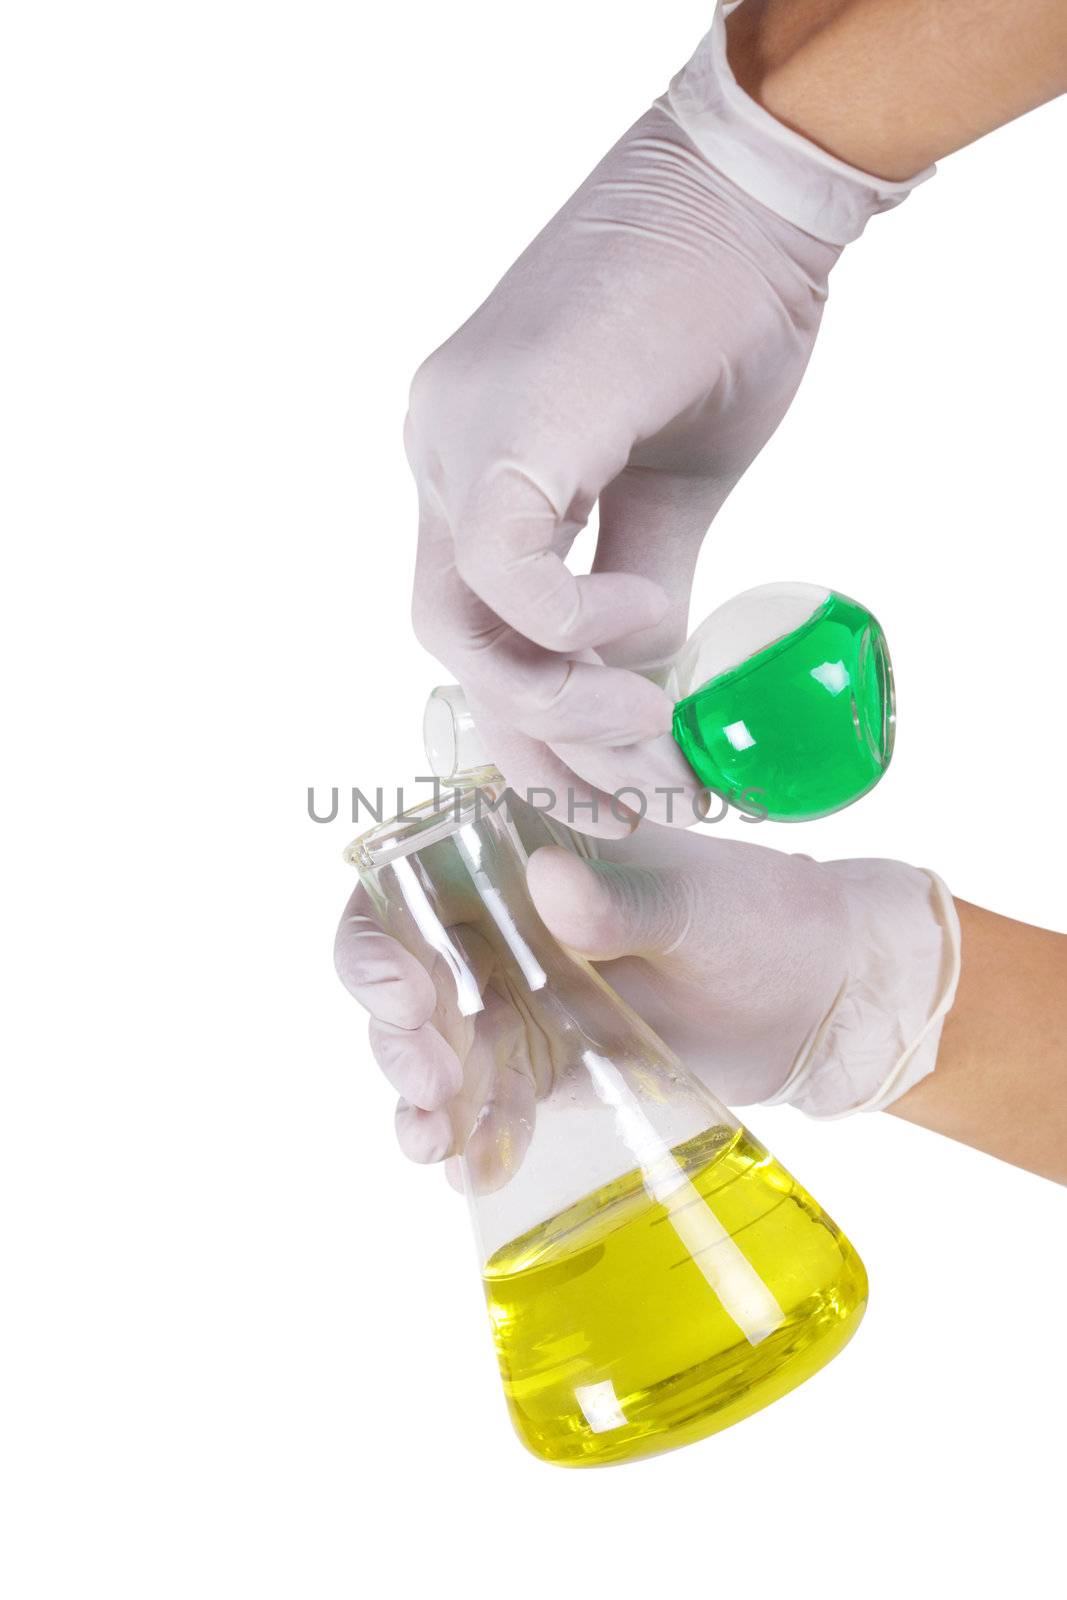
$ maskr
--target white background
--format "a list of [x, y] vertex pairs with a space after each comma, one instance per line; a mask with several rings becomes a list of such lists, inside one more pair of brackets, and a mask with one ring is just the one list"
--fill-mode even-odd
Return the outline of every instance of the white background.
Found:
[[[0, 43], [3, 249], [5, 868], [2, 1353], [6, 1597], [317, 1597], [440, 1590], [524, 1596], [679, 1592], [989, 1593], [1053, 1583], [1061, 1569], [1065, 1194], [1058, 1188], [887, 1117], [814, 1127], [786, 1109], [750, 1120], [861, 1245], [874, 1291], [865, 1327], [840, 1361], [778, 1406], [698, 1447], [623, 1471], [573, 1475], [539, 1465], [511, 1439], [492, 1358], [464, 1209], [437, 1172], [409, 1168], [392, 1143], [392, 1096], [369, 1059], [361, 1016], [331, 974], [332, 929], [351, 884], [339, 855], [352, 826], [308, 821], [306, 787], [391, 784], [420, 772], [420, 705], [441, 670], [414, 645], [406, 623], [415, 515], [399, 436], [408, 378], [696, 45], [711, 3], [459, 4], [38, 4], [10, 8]], [[708, 539], [693, 618], [738, 589], [780, 577], [827, 582], [870, 602], [888, 629], [898, 674], [900, 733], [892, 774], [864, 804], [803, 834], [764, 825], [758, 840], [819, 855], [888, 854], [936, 867], [959, 894], [1024, 919], [1067, 927], [1063, 842], [1063, 150], [1067, 105], [1057, 104], [954, 158], [896, 214], [876, 220], [835, 271], [824, 330], [799, 400]]]

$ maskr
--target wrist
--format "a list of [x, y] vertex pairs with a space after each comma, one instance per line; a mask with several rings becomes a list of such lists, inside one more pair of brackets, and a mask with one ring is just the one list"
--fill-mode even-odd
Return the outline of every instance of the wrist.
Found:
[[[737, 82], [727, 52], [727, 9], [731, 21], [743, 8], [718, 6], [711, 29], [658, 104], [678, 123], [711, 165], [749, 197], [808, 234], [827, 243], [842, 246], [859, 236], [871, 216], [899, 204], [916, 184], [931, 174], [927, 170], [903, 181], [883, 178], [850, 164], [771, 113]], [[774, 72], [786, 70], [787, 62]]]
[[[773, 0], [746, 0], [732, 9], [725, 19], [727, 56], [737, 84], [776, 120], [825, 151], [863, 171], [892, 182], [907, 181], [930, 165], [941, 152], [916, 119], [900, 116], [900, 87], [893, 57], [899, 26], [889, 41], [877, 35], [891, 20], [879, 0], [871, 7], [866, 0], [807, 0], [799, 5]], [[914, 51], [907, 52], [907, 71], [914, 77]]]
[[1024, 0], [1007, 7], [999, 0], [746, 0], [730, 10], [726, 25], [730, 66], [740, 87], [777, 120], [853, 166], [888, 180], [902, 181], [994, 129], [1067, 90], [1067, 10], [1059, 0]]
[[846, 909], [845, 964], [840, 991], [820, 1027], [815, 1031], [774, 1100], [791, 1104], [816, 1118], [829, 1120], [863, 1110], [884, 1110], [934, 1070], [944, 1019], [955, 998], [960, 969], [960, 927], [955, 905], [945, 883], [935, 874], [899, 862], [863, 859], [825, 863], [821, 869], [836, 883]]

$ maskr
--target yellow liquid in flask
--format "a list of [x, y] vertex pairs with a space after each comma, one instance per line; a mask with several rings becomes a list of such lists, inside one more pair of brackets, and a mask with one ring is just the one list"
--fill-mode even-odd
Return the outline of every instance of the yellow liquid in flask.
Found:
[[757, 1411], [811, 1376], [843, 1348], [860, 1321], [868, 1298], [865, 1268], [849, 1241], [794, 1179], [743, 1130], [717, 1128], [675, 1149], [651, 1172], [630, 1172], [495, 1253], [485, 1268], [484, 1281], [503, 1382], [514, 1425], [528, 1449], [545, 1461], [578, 1466], [622, 1462], [698, 1440]]

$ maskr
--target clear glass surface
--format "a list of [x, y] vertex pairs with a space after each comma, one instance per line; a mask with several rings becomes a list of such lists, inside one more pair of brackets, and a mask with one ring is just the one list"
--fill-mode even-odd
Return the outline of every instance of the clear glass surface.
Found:
[[[702, 784], [748, 814], [792, 823], [822, 817], [854, 803], [878, 783], [889, 765], [894, 743], [895, 705], [892, 670], [885, 636], [870, 610], [845, 596], [807, 583], [772, 583], [733, 597], [709, 616], [671, 660], [640, 669], [675, 699], [672, 736]], [[488, 756], [458, 685], [435, 688], [427, 704], [424, 729], [426, 752], [432, 771], [447, 782], [478, 783], [490, 770]]]
[[764, 1406], [824, 1366], [854, 1332], [866, 1303], [866, 1275], [855, 1250], [821, 1209], [586, 963], [560, 948], [543, 925], [526, 890], [524, 856], [501, 789], [479, 788], [451, 793], [365, 835], [349, 849], [384, 926], [424, 963], [438, 994], [434, 1024], [460, 1055], [464, 1085], [450, 1107], [505, 1394], [519, 1438], [540, 1458], [569, 1466], [622, 1461], [700, 1439]]

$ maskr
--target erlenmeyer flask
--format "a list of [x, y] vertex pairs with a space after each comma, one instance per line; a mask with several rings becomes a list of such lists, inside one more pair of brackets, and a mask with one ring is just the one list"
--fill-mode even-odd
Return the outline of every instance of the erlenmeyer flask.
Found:
[[[874, 615], [863, 605], [827, 588], [798, 583], [773, 583], [738, 594], [710, 615], [672, 659], [639, 669], [675, 698], [673, 737], [702, 784], [744, 812], [778, 821], [808, 821], [844, 808], [869, 791], [883, 775], [892, 756], [895, 722], [893, 678], [885, 637]], [[459, 686], [435, 688], [427, 705], [424, 723], [426, 754], [435, 775], [449, 782], [486, 772], [489, 760]]]
[[542, 1460], [576, 1466], [623, 1461], [695, 1441], [756, 1411], [812, 1375], [842, 1348], [862, 1317], [867, 1295], [866, 1273], [853, 1247], [819, 1207], [586, 963], [561, 949], [541, 923], [526, 889], [525, 862], [503, 791], [468, 787], [367, 832], [348, 849], [384, 926], [424, 964], [438, 990], [435, 1024], [464, 1062], [464, 1086], [449, 1109], [463, 1166], [504, 1390], [519, 1438]]

